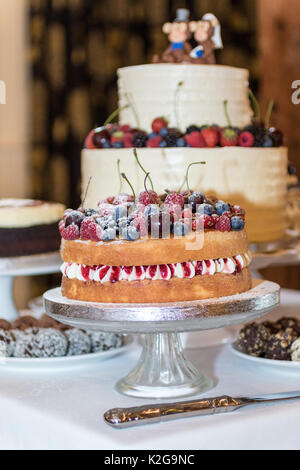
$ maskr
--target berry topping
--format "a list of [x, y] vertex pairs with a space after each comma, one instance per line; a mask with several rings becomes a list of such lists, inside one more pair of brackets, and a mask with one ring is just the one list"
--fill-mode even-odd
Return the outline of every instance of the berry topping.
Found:
[[198, 205], [202, 204], [206, 202], [206, 198], [204, 194], [200, 192], [193, 192], [188, 198], [188, 205], [189, 203], [192, 207], [193, 214], [194, 212], [195, 214]]
[[168, 123], [166, 119], [162, 117], [161, 117], [154, 119], [151, 126], [153, 131], [153, 132], [158, 133], [164, 128], [166, 128], [168, 127]]
[[228, 212], [230, 211], [230, 207], [229, 204], [228, 204], [223, 201], [218, 201], [215, 206], [216, 212], [220, 217], [223, 213]]
[[184, 196], [181, 194], [174, 191], [168, 194], [165, 199], [165, 204], [168, 205], [177, 205], [181, 207], [183, 207], [184, 203]]
[[222, 215], [219, 219], [217, 223], [215, 225], [215, 229], [222, 232], [230, 231], [231, 229], [231, 222], [229, 218], [226, 215]]
[[218, 145], [219, 141], [219, 134], [218, 130], [214, 127], [204, 127], [201, 132], [202, 136], [204, 139], [206, 143], [207, 147], [212, 148], [216, 147]]
[[105, 144], [110, 143], [110, 133], [103, 127], [101, 127], [94, 130], [94, 135], [92, 136], [92, 140], [95, 147], [98, 148], [104, 148]]
[[135, 241], [139, 239], [140, 238], [140, 234], [136, 227], [132, 226], [130, 226], [122, 230], [122, 237], [129, 241]]
[[206, 141], [204, 139], [200, 131], [194, 131], [184, 136], [185, 142], [188, 144], [192, 147], [200, 148], [207, 147]]
[[133, 136], [132, 141], [133, 146], [138, 148], [142, 147], [146, 147], [147, 139], [147, 137], [146, 133], [142, 132], [138, 132]]
[[235, 231], [239, 231], [243, 230], [245, 225], [245, 221], [241, 218], [237, 216], [235, 216], [231, 218], [231, 228]]
[[95, 149], [96, 147], [93, 142], [93, 137], [95, 132], [93, 129], [88, 135], [85, 141], [84, 147], [87, 149]]
[[106, 242], [113, 240], [116, 238], [116, 230], [113, 228], [108, 228], [102, 232], [102, 240]]
[[148, 206], [149, 204], [158, 203], [158, 196], [156, 192], [152, 190], [150, 190], [147, 192], [145, 191], [140, 193], [138, 199], [138, 201], [139, 203], [145, 205], [143, 206]]
[[231, 210], [234, 215], [236, 216], [243, 217], [241, 218], [245, 217], [245, 210], [239, 206], [235, 205], [236, 206], [233, 206]]
[[238, 142], [240, 146], [245, 147], [252, 147], [254, 144], [254, 135], [251, 133], [247, 131], [245, 131], [240, 134]]
[[214, 211], [214, 209], [213, 205], [205, 203], [201, 204], [200, 204], [197, 209], [197, 213], [201, 214], [212, 215]]
[[229, 146], [235, 146], [238, 144], [239, 138], [238, 132], [234, 129], [230, 127], [228, 127], [221, 130], [220, 142], [222, 147]]
[[170, 234], [170, 229], [171, 221], [170, 214], [166, 212], [160, 212], [159, 214], [155, 214], [151, 216], [148, 217], [148, 230], [150, 235], [151, 233], [151, 238], [157, 239], [160, 238], [169, 238]]
[[62, 230], [61, 235], [63, 239], [68, 240], [73, 240], [78, 239], [79, 235], [79, 229], [77, 225], [73, 224], [72, 224]]
[[89, 240], [90, 238], [90, 226], [96, 223], [93, 217], [86, 217], [83, 221], [81, 225], [80, 233], [80, 237], [85, 240]]
[[173, 232], [175, 236], [184, 236], [188, 233], [189, 229], [189, 228], [188, 224], [187, 224], [182, 221], [177, 221], [176, 223], [175, 221], [173, 228]]
[[159, 147], [162, 140], [162, 137], [158, 136], [154, 137], [153, 137], [147, 141], [147, 147], [152, 148], [157, 148]]
[[83, 213], [79, 211], [73, 211], [66, 217], [65, 222], [65, 227], [70, 226], [68, 225], [74, 224], [78, 226], [79, 229], [80, 227], [82, 222], [85, 217]]

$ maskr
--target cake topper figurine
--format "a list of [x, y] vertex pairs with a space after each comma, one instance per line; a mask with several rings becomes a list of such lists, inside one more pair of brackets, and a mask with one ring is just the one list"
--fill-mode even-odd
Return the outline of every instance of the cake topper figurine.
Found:
[[[165, 50], [161, 57], [154, 55], [152, 63], [184, 63], [207, 64], [216, 64], [214, 51], [223, 47], [221, 35], [221, 27], [219, 22], [215, 15], [211, 13], [205, 14], [200, 21], [189, 21], [189, 10], [183, 8], [176, 11], [176, 18], [172, 23], [168, 22], [163, 25], [163, 32], [168, 35], [170, 43], [169, 47]], [[198, 45], [193, 50], [189, 41], [193, 32], [194, 38]]]
[[191, 32], [189, 26], [189, 10], [182, 8], [176, 10], [176, 18], [172, 23], [168, 22], [163, 25], [163, 32], [168, 35], [170, 43], [169, 47], [165, 50], [160, 59], [158, 55], [153, 56], [153, 63], [157, 63], [161, 62], [166, 63], [179, 63], [190, 62], [190, 54], [192, 47], [188, 41], [191, 37]]
[[191, 60], [192, 63], [205, 64], [216, 64], [214, 50], [223, 48], [223, 45], [221, 35], [221, 27], [219, 22], [217, 18], [211, 13], [206, 13], [200, 21], [191, 21], [189, 25], [190, 31], [194, 34], [194, 38], [199, 45], [193, 49], [190, 54]]

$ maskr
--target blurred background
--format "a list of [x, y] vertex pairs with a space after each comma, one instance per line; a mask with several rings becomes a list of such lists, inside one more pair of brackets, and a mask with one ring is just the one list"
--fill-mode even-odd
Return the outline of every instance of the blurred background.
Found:
[[[291, 83], [300, 78], [300, 0], [61, 0], [0, 0], [0, 78], [7, 84], [7, 105], [0, 105], [0, 196], [30, 197], [60, 201], [73, 208], [79, 204], [80, 169], [80, 153], [85, 136], [93, 126], [102, 124], [110, 113], [117, 107], [116, 69], [123, 66], [148, 63], [155, 52], [161, 52], [166, 46], [166, 39], [161, 31], [162, 23], [174, 19], [176, 8], [185, 7], [191, 10], [191, 18], [196, 19], [208, 12], [213, 12], [221, 21], [224, 50], [218, 52], [218, 63], [242, 67], [250, 69], [251, 87], [260, 99], [262, 110], [266, 109], [268, 101], [273, 98], [277, 101], [272, 123], [285, 133], [290, 157], [300, 172], [300, 107], [291, 103]], [[282, 286], [300, 288], [299, 267], [267, 270], [263, 273], [269, 278], [279, 281]], [[48, 280], [33, 283], [34, 295], [42, 291]]]

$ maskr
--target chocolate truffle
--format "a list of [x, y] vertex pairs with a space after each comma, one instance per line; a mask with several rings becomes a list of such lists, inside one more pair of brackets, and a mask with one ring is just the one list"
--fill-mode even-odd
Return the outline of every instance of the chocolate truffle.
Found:
[[289, 335], [289, 334], [284, 332], [280, 332], [275, 335], [271, 335], [268, 342], [267, 341], [267, 346], [265, 354], [265, 358], [269, 359], [287, 361], [291, 361], [291, 348], [293, 341], [293, 336]]
[[266, 344], [270, 336], [270, 332], [268, 330], [264, 325], [255, 323], [251, 323], [242, 328], [235, 344], [235, 348], [240, 351], [247, 354], [257, 357], [264, 355], [266, 348]]

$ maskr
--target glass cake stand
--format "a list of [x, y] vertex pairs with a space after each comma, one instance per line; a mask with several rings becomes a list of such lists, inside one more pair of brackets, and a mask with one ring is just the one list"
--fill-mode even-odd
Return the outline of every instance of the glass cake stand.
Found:
[[7, 258], [0, 258], [0, 318], [12, 321], [16, 319], [19, 314], [15, 305], [13, 293], [14, 277], [37, 275], [51, 274], [59, 272], [61, 263], [59, 252], [53, 252], [53, 253]]
[[179, 333], [193, 331], [214, 329], [251, 321], [267, 313], [279, 304], [279, 297], [280, 287], [274, 282], [255, 280], [251, 290], [242, 294], [210, 300], [159, 304], [112, 304], [85, 302], [72, 300], [63, 297], [60, 288], [47, 291], [44, 295], [44, 304], [46, 313], [64, 323], [83, 329], [94, 329], [103, 331], [127, 334], [144, 334], [144, 339], [142, 352], [138, 363], [130, 373], [116, 384], [116, 388], [120, 393], [131, 396], [145, 398], [165, 398], [184, 397], [206, 391], [213, 387], [213, 381], [197, 370], [185, 357], [180, 338]]

